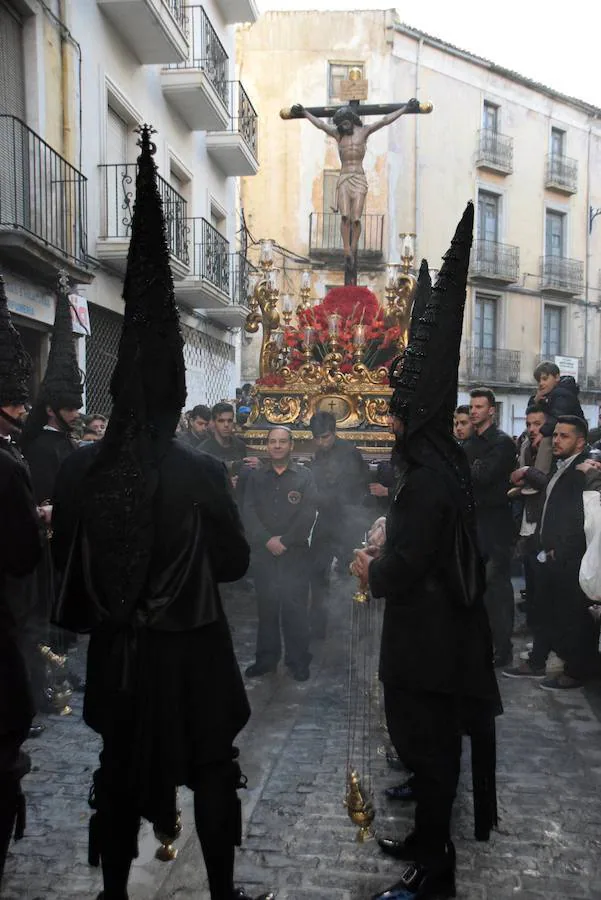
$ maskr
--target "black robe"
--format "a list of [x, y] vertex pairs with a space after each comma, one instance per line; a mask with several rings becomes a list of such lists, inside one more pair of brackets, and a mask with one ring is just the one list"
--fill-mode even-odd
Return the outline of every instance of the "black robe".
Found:
[[163, 795], [178, 783], [193, 787], [198, 767], [222, 759], [231, 759], [233, 741], [248, 719], [250, 711], [216, 583], [237, 580], [246, 573], [250, 553], [222, 463], [173, 440], [160, 464], [160, 481], [155, 500], [155, 542], [145, 590], [130, 622], [120, 626], [107, 618], [103, 609], [103, 582], [111, 575], [96, 569], [93, 544], [81, 555], [86, 543], [85, 529], [80, 528], [80, 499], [85, 476], [98, 451], [98, 446], [81, 449], [67, 460], [60, 471], [55, 490], [53, 520], [53, 554], [58, 571], [63, 575], [63, 597], [54, 614], [58, 625], [80, 631], [91, 630], [84, 709], [85, 722], [106, 739], [133, 741], [136, 778], [138, 782], [139, 812], [153, 822], [161, 818], [161, 785]]
[[36, 503], [40, 504], [48, 500], [52, 501], [57, 475], [63, 461], [74, 452], [76, 446], [66, 432], [49, 429], [43, 429], [34, 439], [26, 443], [23, 449], [23, 453], [29, 465]]
[[412, 463], [402, 476], [400, 484], [393, 496], [387, 519], [387, 538], [382, 556], [371, 564], [369, 579], [373, 596], [386, 598], [381, 648], [380, 675], [383, 682], [414, 692], [433, 692], [490, 701], [492, 710], [500, 711], [499, 693], [492, 663], [492, 644], [487, 616], [481, 596], [469, 610], [462, 606], [451, 592], [452, 568], [455, 564], [454, 541], [460, 513], [447, 479], [437, 469]]

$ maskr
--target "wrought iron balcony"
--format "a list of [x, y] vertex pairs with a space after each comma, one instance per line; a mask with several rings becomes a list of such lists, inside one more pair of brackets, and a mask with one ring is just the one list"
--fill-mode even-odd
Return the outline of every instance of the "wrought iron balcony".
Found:
[[476, 162], [477, 167], [486, 169], [503, 174], [510, 174], [513, 170], [513, 138], [499, 133], [492, 129], [481, 129], [478, 134], [478, 142]]
[[[14, 116], [2, 114], [0, 120], [0, 241], [19, 247], [19, 251], [30, 262], [47, 248], [85, 269], [88, 263], [87, 232], [87, 179], [23, 122]], [[55, 258], [50, 264], [56, 266]]]
[[[339, 213], [323, 212], [324, 213], [312, 212], [310, 217], [309, 254], [315, 257], [343, 256], [343, 244], [340, 230], [341, 222], [341, 217]], [[358, 264], [372, 260], [379, 260], [382, 256], [383, 248], [384, 214], [363, 214], [361, 221], [362, 228], [358, 246]]]
[[258, 273], [261, 271], [249, 261], [241, 252], [231, 254], [231, 301], [234, 306], [246, 307], [248, 303], [249, 283], [249, 276], [253, 273]]
[[510, 283], [516, 282], [519, 278], [520, 265], [519, 248], [493, 241], [477, 240], [473, 244], [470, 260], [470, 277], [479, 278], [497, 282]]
[[[126, 262], [135, 200], [135, 182], [137, 170], [137, 163], [124, 164], [99, 165], [101, 185], [101, 220], [97, 253], [100, 258], [112, 262], [118, 269], [123, 270]], [[183, 277], [188, 271], [189, 256], [188, 251], [187, 202], [162, 176], [157, 176], [158, 186], [163, 205], [168, 243], [170, 252], [174, 277]]]
[[546, 158], [546, 167], [545, 186], [563, 193], [572, 194], [577, 191], [578, 173], [578, 160], [561, 155], [553, 154], [549, 154]]
[[489, 349], [469, 347], [465, 354], [465, 365], [466, 381], [471, 382], [477, 382], [482, 385], [505, 384], [514, 384], [520, 382], [520, 352], [515, 350], [499, 349]]
[[584, 282], [584, 263], [580, 260], [576, 260], [558, 256], [546, 256], [540, 258], [541, 284], [541, 290], [549, 292], [573, 296], [582, 293]]
[[206, 137], [207, 152], [227, 176], [255, 175], [258, 170], [258, 119], [256, 111], [241, 82], [233, 81], [228, 83], [230, 94], [229, 108], [232, 112], [227, 130], [209, 132]]
[[185, 8], [188, 19], [188, 28], [190, 51], [188, 58], [182, 62], [169, 65], [168, 69], [198, 69], [204, 72], [223, 104], [229, 112], [230, 108], [229, 104], [230, 100], [228, 87], [229, 71], [229, 58], [207, 14], [201, 5], [192, 5]]
[[201, 217], [187, 219], [186, 227], [188, 239], [190, 273], [189, 277], [206, 281], [229, 299], [230, 295], [230, 248], [229, 241], [215, 228], [208, 221]]

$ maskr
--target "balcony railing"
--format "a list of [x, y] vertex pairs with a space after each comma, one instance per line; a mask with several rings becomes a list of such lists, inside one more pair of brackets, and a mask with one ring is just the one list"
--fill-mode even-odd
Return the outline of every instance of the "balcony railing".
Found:
[[256, 111], [241, 82], [229, 82], [231, 119], [231, 130], [240, 134], [243, 138], [256, 159], [258, 159], [258, 117]]
[[230, 281], [231, 271], [229, 241], [203, 217], [187, 219], [186, 226], [189, 258], [190, 276], [206, 280], [229, 297], [230, 293]]
[[0, 232], [15, 230], [25, 232], [74, 261], [87, 266], [87, 178], [64, 159], [22, 121], [14, 116], [1, 114], [0, 121]]
[[[312, 212], [310, 216], [310, 227], [309, 250], [310, 254], [320, 253], [325, 254], [335, 254], [342, 253], [343, 246], [340, 228], [341, 224], [341, 217], [339, 213], [322, 213]], [[380, 214], [363, 214], [361, 221], [362, 228], [358, 246], [358, 256], [381, 256], [383, 251], [384, 216]]]
[[516, 282], [519, 277], [519, 248], [493, 241], [483, 240], [476, 240], [473, 245], [470, 260], [470, 274], [474, 277], [483, 277], [508, 282]]
[[[130, 238], [131, 228], [135, 198], [135, 183], [137, 171], [137, 164], [123, 164], [100, 165], [101, 185], [102, 218], [99, 238], [104, 239]], [[158, 186], [163, 205], [167, 236], [170, 253], [182, 263], [188, 264], [187, 202], [162, 176], [157, 176]]]
[[167, 6], [173, 17], [180, 27], [184, 34], [187, 34], [188, 30], [188, 18], [186, 10], [187, 9], [184, 0], [163, 0], [163, 3]]
[[465, 353], [466, 374], [467, 380], [471, 382], [478, 382], [484, 385], [491, 384], [511, 384], [520, 382], [520, 352], [515, 350], [499, 349], [489, 349], [469, 347]]
[[251, 273], [259, 273], [260, 270], [249, 261], [243, 254], [238, 252], [231, 255], [231, 261], [230, 265], [231, 275], [231, 292], [232, 304], [240, 306], [248, 306], [249, 281], [249, 277]]
[[476, 165], [500, 170], [508, 174], [513, 171], [513, 138], [499, 133], [492, 129], [481, 129], [479, 135]]
[[190, 47], [190, 55], [187, 61], [170, 64], [168, 68], [185, 69], [202, 69], [226, 108], [230, 111], [230, 94], [228, 81], [229, 73], [229, 58], [212, 24], [203, 7], [199, 5], [185, 7], [188, 20], [188, 32]]
[[541, 281], [541, 289], [561, 292], [574, 295], [582, 293], [584, 281], [584, 263], [580, 260], [570, 259], [558, 256], [545, 256], [540, 259]]
[[573, 193], [577, 191], [578, 171], [578, 160], [555, 154], [549, 154], [546, 159], [546, 174], [545, 183], [547, 187], [559, 189], [569, 193]]

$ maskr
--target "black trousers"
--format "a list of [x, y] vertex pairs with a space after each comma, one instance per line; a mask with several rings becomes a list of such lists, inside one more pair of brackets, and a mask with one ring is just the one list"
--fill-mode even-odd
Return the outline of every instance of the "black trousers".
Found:
[[304, 668], [310, 662], [309, 645], [308, 602], [310, 572], [308, 548], [290, 548], [281, 557], [276, 557], [266, 551], [258, 551], [253, 558], [252, 572], [255, 584], [258, 614], [258, 625], [256, 649], [256, 662], [262, 665], [276, 666], [282, 655], [282, 635], [284, 646], [284, 661], [291, 669]]
[[544, 563], [535, 562], [535, 619], [533, 649], [530, 658], [532, 666], [543, 668], [549, 654], [552, 650], [565, 662], [564, 673], [578, 680], [585, 681], [599, 673], [598, 636], [599, 630], [588, 611], [590, 602], [579, 586], [580, 559], [561, 562], [549, 560]]
[[27, 735], [27, 730], [6, 733], [0, 736], [0, 890], [8, 850], [12, 836], [17, 825], [16, 837], [23, 836], [19, 833], [24, 824], [24, 802], [20, 785], [21, 779], [30, 769], [30, 759], [20, 748]]
[[484, 601], [492, 632], [495, 656], [502, 659], [509, 658], [512, 652], [512, 644], [511, 639], [513, 631], [515, 609], [513, 587], [511, 581], [511, 544], [492, 543], [485, 548], [486, 564], [486, 586]]
[[426, 865], [434, 865], [443, 858], [450, 838], [450, 821], [459, 777], [461, 752], [461, 732], [457, 708], [452, 696], [427, 692], [412, 692], [384, 683], [384, 696], [387, 725], [391, 740], [401, 760], [412, 771], [416, 798], [414, 835], [417, 861]]
[[[104, 883], [104, 900], [127, 900], [127, 884], [132, 861], [137, 855], [137, 839], [140, 822], [136, 799], [132, 794], [130, 774], [132, 770], [131, 742], [123, 739], [105, 740], [100, 757], [100, 768], [95, 772], [90, 804], [95, 811], [90, 824], [90, 861], [95, 864], [101, 863]], [[233, 900], [234, 848], [241, 842], [241, 810], [237, 792], [242, 780], [236, 751], [233, 747], [229, 758], [216, 759], [197, 768], [193, 784], [195, 823], [207, 871], [211, 900]], [[176, 802], [176, 790], [174, 785], [171, 790], [171, 811], [164, 822], [154, 824], [157, 831], [175, 838]]]

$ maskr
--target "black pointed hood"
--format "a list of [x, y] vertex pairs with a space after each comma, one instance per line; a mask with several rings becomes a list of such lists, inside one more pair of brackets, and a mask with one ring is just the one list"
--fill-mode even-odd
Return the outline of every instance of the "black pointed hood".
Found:
[[23, 404], [29, 402], [29, 387], [28, 383], [32, 373], [32, 362], [31, 358], [24, 348], [19, 334], [12, 322], [7, 299], [4, 279], [0, 275], [0, 407]]
[[173, 438], [186, 395], [183, 344], [175, 300], [162, 202], [158, 188], [151, 127], [144, 125], [140, 132], [136, 196], [123, 296], [125, 303], [123, 327], [111, 388], [114, 404], [105, 436], [98, 446], [97, 456], [84, 484], [82, 506], [83, 523], [94, 551], [94, 577], [104, 616], [117, 623], [129, 622], [133, 612], [143, 595], [155, 537], [154, 498], [158, 487], [160, 463]]
[[426, 260], [422, 263], [412, 312], [408, 345], [404, 355], [396, 359], [391, 366], [390, 379], [394, 391], [389, 411], [404, 420], [406, 438], [426, 428], [436, 420], [448, 423], [450, 432], [452, 415], [456, 402], [458, 373], [468, 270], [473, 230], [474, 208], [470, 201], [457, 228], [435, 284], [432, 289]]
[[45, 375], [41, 383], [37, 401], [42, 405], [51, 406], [55, 411], [63, 408], [80, 409], [83, 403], [83, 381], [77, 358], [76, 339], [73, 331], [70, 302], [68, 298], [69, 290], [69, 282], [65, 272], [59, 272], [56, 299], [55, 317]]

